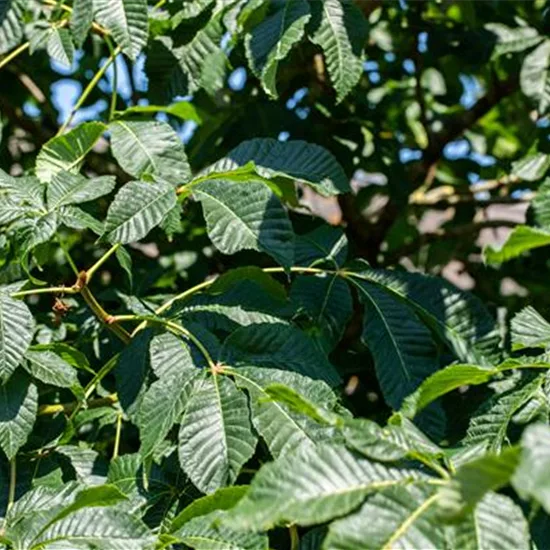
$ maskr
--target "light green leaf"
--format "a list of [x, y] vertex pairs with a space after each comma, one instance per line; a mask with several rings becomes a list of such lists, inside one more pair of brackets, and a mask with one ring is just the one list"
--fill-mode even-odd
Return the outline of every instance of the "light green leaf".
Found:
[[270, 138], [258, 138], [243, 142], [224, 157], [199, 174], [203, 178], [211, 174], [212, 179], [223, 179], [223, 175], [215, 173], [226, 173], [243, 168], [251, 163], [259, 175], [268, 179], [284, 177], [299, 181], [311, 186], [322, 195], [329, 196], [350, 191], [348, 178], [335, 157], [323, 147], [300, 140], [293, 140], [285, 142]]
[[550, 324], [531, 306], [527, 306], [519, 312], [512, 318], [511, 325], [511, 334], [512, 346], [514, 350], [520, 350], [526, 348], [544, 348], [550, 345]]
[[34, 319], [27, 305], [22, 301], [14, 299], [4, 294], [0, 294], [0, 380], [5, 382], [12, 374], [23, 359], [32, 340], [34, 329]]
[[176, 205], [176, 193], [174, 187], [167, 183], [163, 182], [148, 183], [140, 181], [134, 181], [124, 185], [116, 195], [108, 210], [104, 230], [106, 238], [111, 242], [125, 244], [142, 239], [156, 226], [161, 222], [169, 210]]
[[228, 515], [228, 524], [235, 528], [254, 531], [264, 530], [287, 523], [309, 525], [326, 522], [333, 518], [343, 516], [358, 507], [368, 494], [390, 487], [405, 484], [416, 478], [423, 477], [419, 473], [404, 469], [392, 468], [361, 458], [341, 446], [319, 445], [315, 447], [305, 447], [274, 462], [263, 465], [254, 478], [248, 493]]
[[202, 497], [195, 500], [180, 512], [172, 521], [169, 531], [174, 532], [181, 528], [185, 523], [194, 518], [203, 516], [217, 510], [226, 510], [234, 507], [237, 503], [246, 493], [249, 487], [248, 485], [237, 485], [239, 486], [226, 487], [219, 489], [214, 493]]
[[139, 178], [147, 174], [156, 176], [175, 185], [185, 183], [190, 177], [190, 170], [182, 142], [170, 125], [164, 122], [150, 121], [117, 121], [110, 124], [112, 152], [122, 168], [131, 175]]
[[234, 483], [242, 467], [253, 455], [257, 439], [252, 431], [246, 397], [228, 378], [216, 374], [198, 382], [188, 400], [181, 424], [178, 449], [181, 467], [198, 489], [206, 493], [211, 493], [220, 488]]
[[148, 12], [146, 0], [94, 0], [93, 4], [97, 21], [108, 30], [126, 55], [132, 60], [136, 59], [138, 55], [147, 43], [148, 33]]
[[526, 550], [531, 549], [528, 525], [520, 507], [515, 504], [509, 497], [494, 493], [488, 493], [476, 507], [474, 512], [457, 525], [448, 528], [450, 547], [462, 550]]
[[502, 246], [498, 249], [491, 246], [486, 247], [483, 252], [485, 262], [489, 264], [499, 264], [520, 256], [524, 253], [530, 250], [541, 247], [546, 246], [550, 244], [550, 231], [527, 226], [523, 225], [519, 225], [514, 228]]
[[245, 37], [246, 54], [251, 68], [254, 73], [261, 81], [265, 92], [273, 97], [277, 98], [276, 79], [279, 62], [286, 58], [293, 46], [303, 38], [305, 27], [310, 18], [310, 11], [308, 3], [303, 0], [273, 1], [276, 11], [255, 27]]
[[85, 211], [75, 206], [71, 205], [62, 207], [59, 212], [59, 217], [62, 224], [73, 229], [82, 230], [89, 229], [97, 235], [102, 235], [104, 232], [104, 227], [103, 223], [96, 219]]
[[70, 25], [71, 31], [75, 42], [78, 47], [82, 47], [85, 40], [92, 25], [93, 19], [93, 0], [74, 0], [73, 5], [73, 10], [71, 14]]
[[38, 406], [38, 394], [36, 386], [32, 384], [28, 376], [23, 371], [19, 370], [11, 376], [9, 380], [0, 386], [0, 446], [10, 461], [15, 456], [20, 448], [26, 441], [32, 430], [36, 417]]
[[63, 170], [56, 174], [48, 185], [46, 193], [48, 208], [52, 210], [64, 205], [73, 204], [78, 204], [94, 200], [111, 192], [117, 183], [113, 176], [106, 176], [89, 179], [79, 174], [74, 174]]
[[282, 205], [266, 185], [257, 181], [238, 183], [220, 180], [210, 180], [193, 187], [193, 194], [202, 204], [208, 232], [213, 243], [223, 254], [232, 254], [244, 249], [249, 249], [266, 252], [282, 265], [288, 268], [293, 262], [294, 233], [286, 212]]
[[[312, 4], [314, 28], [310, 37], [311, 41], [323, 49], [329, 75], [337, 94], [337, 102], [342, 101], [345, 97], [357, 84], [363, 73], [363, 49], [367, 36], [367, 24], [362, 13], [355, 4], [346, 0], [324, 0], [326, 1]], [[316, 14], [316, 7], [320, 13]]]
[[44, 182], [50, 182], [54, 176], [63, 170], [72, 173], [78, 173], [81, 166], [86, 155], [92, 148], [96, 142], [106, 129], [104, 124], [97, 122], [89, 122], [82, 124], [65, 134], [53, 138], [44, 145], [37, 157], [36, 164], [36, 173], [39, 179]]
[[138, 105], [130, 107], [121, 112], [117, 112], [116, 115], [121, 118], [129, 116], [144, 114], [155, 114], [161, 112], [174, 116], [184, 121], [189, 120], [201, 125], [203, 116], [200, 112], [198, 108], [189, 101], [179, 101], [169, 105]]
[[47, 48], [48, 55], [56, 61], [64, 66], [69, 67], [72, 65], [74, 57], [74, 46], [72, 40], [71, 34], [66, 28], [61, 28], [53, 27], [48, 37]]
[[538, 152], [533, 154], [529, 154], [519, 160], [512, 163], [512, 175], [529, 182], [536, 181], [544, 177], [550, 167], [550, 155], [542, 152]]
[[538, 187], [537, 192], [531, 204], [534, 212], [534, 217], [537, 225], [541, 226], [543, 228], [550, 228], [550, 178], [546, 178]]
[[422, 383], [416, 392], [405, 399], [403, 406], [403, 411], [406, 416], [412, 417], [436, 399], [462, 386], [471, 385], [478, 385], [486, 383], [500, 371], [495, 368], [490, 368], [464, 364], [458, 364], [449, 366], [433, 374]]
[[331, 524], [322, 548], [329, 550], [374, 550], [400, 548], [421, 549], [441, 549], [446, 547], [444, 532], [436, 515], [435, 504], [438, 496], [431, 488], [410, 486], [408, 487], [394, 487], [383, 491], [368, 498], [364, 505], [356, 512]]
[[188, 547], [199, 550], [268, 550], [269, 546], [267, 534], [249, 533], [234, 530], [221, 522], [226, 515], [223, 511], [218, 510], [209, 514], [194, 518], [183, 525], [174, 535]]
[[512, 484], [520, 496], [525, 499], [532, 498], [541, 504], [548, 514], [550, 511], [550, 481], [548, 475], [548, 470], [550, 466], [550, 429], [547, 425], [539, 424], [534, 424], [525, 429], [521, 441], [521, 458], [520, 463], [512, 479]]
[[517, 27], [509, 27], [501, 23], [493, 23], [485, 24], [485, 29], [496, 36], [496, 41], [491, 58], [495, 59], [506, 54], [520, 52], [524, 51], [538, 44], [544, 38], [540, 36], [535, 28], [523, 26]]
[[538, 107], [539, 113], [544, 113], [550, 104], [550, 75], [549, 70], [550, 44], [550, 40], [545, 40], [541, 44], [525, 57], [520, 72], [520, 83], [521, 89], [525, 95], [535, 101]]
[[31, 375], [44, 383], [60, 387], [73, 388], [79, 385], [76, 369], [52, 351], [35, 351], [31, 350], [26, 353], [26, 360], [23, 364]]

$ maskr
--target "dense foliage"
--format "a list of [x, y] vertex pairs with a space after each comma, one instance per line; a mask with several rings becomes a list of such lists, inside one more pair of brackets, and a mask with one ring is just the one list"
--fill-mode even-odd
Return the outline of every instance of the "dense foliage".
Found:
[[413, 548], [507, 550], [550, 549], [550, 300], [548, 290], [550, 230], [550, 123], [550, 46], [548, 13], [543, 2], [280, 0], [123, 0], [0, 0], [0, 503], [2, 548], [39, 550], [191, 548], [217, 550]]

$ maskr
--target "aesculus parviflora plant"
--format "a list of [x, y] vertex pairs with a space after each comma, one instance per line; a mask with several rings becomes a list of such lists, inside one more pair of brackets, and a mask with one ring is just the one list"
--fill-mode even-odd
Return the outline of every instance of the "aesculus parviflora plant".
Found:
[[[496, 550], [548, 548], [550, 537], [549, 323], [531, 306], [507, 322], [497, 322], [482, 300], [439, 277], [384, 265], [378, 258], [396, 241], [408, 249], [417, 241], [399, 237], [405, 218], [386, 223], [402, 196], [394, 187], [379, 226], [393, 227], [373, 250], [360, 246], [357, 219], [331, 226], [304, 210], [303, 193], [340, 201], [343, 211], [351, 200], [349, 151], [359, 154], [351, 139], [363, 139], [366, 158], [380, 145], [366, 127], [338, 141], [339, 156], [311, 140], [260, 137], [250, 125], [247, 138], [229, 148], [216, 127], [249, 117], [246, 109], [221, 115], [227, 60], [240, 55], [256, 85], [249, 98], [279, 98], [278, 86], [311, 75], [312, 105], [328, 127], [333, 119], [361, 126], [361, 90], [366, 43], [382, 48], [388, 27], [407, 22], [460, 27], [473, 25], [465, 8], [440, 7], [431, 2], [383, 7], [345, 1], [195, 0], [149, 4], [144, 0], [77, 0], [73, 2], [0, 0], [0, 78], [22, 81], [38, 101], [40, 89], [16, 65], [25, 56], [71, 65], [78, 56], [85, 67], [96, 48], [108, 52], [96, 71], [83, 76], [81, 92], [58, 129], [31, 152], [32, 162], [9, 162], [0, 174], [0, 472], [1, 548], [40, 550], [191, 548], [216, 550], [445, 548]], [[494, 64], [522, 62], [521, 92], [542, 114], [548, 109], [548, 38], [523, 22], [515, 28], [496, 21], [487, 25]], [[550, 243], [547, 183], [535, 193], [533, 224], [516, 226], [503, 248], [487, 247], [484, 259], [494, 265]], [[383, 94], [402, 88], [412, 92], [415, 109], [407, 108], [407, 123], [425, 157], [443, 154], [431, 120], [446, 106], [422, 100], [422, 80], [391, 86]], [[489, 190], [540, 181], [550, 164], [542, 147], [516, 162]], [[130, 97], [122, 106], [116, 83], [120, 63], [145, 57], [148, 102]], [[403, 208], [430, 205], [429, 186], [439, 181], [451, 205], [475, 199], [472, 193], [454, 193], [452, 176], [438, 175], [428, 166], [431, 175], [410, 189]], [[379, 390], [384, 406], [361, 406], [348, 395], [360, 369], [371, 370], [370, 383]], [[74, 122], [84, 104], [96, 93], [111, 70], [110, 104], [90, 122]], [[207, 129], [187, 151], [178, 132], [178, 119], [194, 121]], [[0, 113], [16, 128], [43, 134], [8, 102], [0, 101]], [[190, 273], [197, 256], [213, 260], [208, 273]], [[497, 103], [518, 84], [503, 82], [490, 99]], [[483, 104], [470, 116], [474, 125], [492, 106]], [[388, 150], [381, 150], [376, 162], [388, 167]], [[465, 236], [471, 227], [455, 226], [456, 236]], [[170, 268], [186, 276], [171, 279]]]

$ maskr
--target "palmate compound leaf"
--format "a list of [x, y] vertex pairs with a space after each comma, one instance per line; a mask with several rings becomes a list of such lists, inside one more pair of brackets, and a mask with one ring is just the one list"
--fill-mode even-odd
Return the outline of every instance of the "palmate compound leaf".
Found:
[[509, 27], [503, 24], [494, 22], [485, 25], [485, 29], [495, 35], [496, 41], [492, 55], [493, 59], [509, 53], [522, 52], [536, 45], [543, 40], [535, 28], [525, 26]]
[[342, 519], [337, 520], [330, 524], [327, 536], [322, 547], [326, 550], [374, 550], [399, 548], [430, 549], [441, 549], [446, 547], [445, 533], [437, 514], [436, 506], [438, 495], [434, 488], [423, 486], [391, 487], [369, 497], [359, 510]]
[[272, 97], [277, 98], [276, 79], [279, 62], [286, 58], [293, 46], [303, 38], [305, 27], [310, 18], [310, 9], [308, 3], [304, 0], [294, 0], [282, 1], [278, 0], [272, 3], [275, 12], [265, 19], [248, 33], [245, 38], [246, 53], [251, 69], [260, 80], [265, 91]]
[[38, 392], [36, 387], [21, 369], [13, 374], [9, 380], [0, 386], [0, 446], [10, 461], [26, 441], [32, 430], [36, 417], [38, 406]]
[[188, 348], [181, 338], [169, 333], [164, 333], [153, 338], [150, 345], [151, 365], [154, 370], [158, 364], [162, 369], [162, 376], [148, 388], [139, 407], [137, 422], [140, 432], [141, 445], [140, 452], [144, 457], [150, 455], [158, 444], [162, 442], [171, 428], [181, 418], [192, 389], [194, 380], [198, 375], [200, 371], [194, 364]]
[[58, 387], [75, 388], [79, 385], [76, 369], [52, 351], [41, 351], [29, 350], [25, 356], [26, 361], [22, 364], [30, 374], [37, 379], [47, 384], [50, 384]]
[[5, 382], [10, 377], [22, 360], [29, 347], [32, 340], [34, 329], [34, 319], [27, 305], [22, 301], [14, 299], [4, 294], [0, 293], [0, 380]]
[[311, 41], [323, 49], [325, 60], [330, 78], [337, 93], [337, 102], [342, 101], [345, 97], [357, 84], [363, 73], [363, 49], [367, 36], [367, 24], [362, 13], [353, 2], [346, 0], [326, 0], [322, 2], [315, 2], [311, 5], [312, 13], [312, 28], [309, 32]]
[[488, 493], [477, 505], [472, 513], [468, 514], [460, 523], [447, 527], [448, 538], [450, 547], [462, 550], [511, 550], [527, 550], [531, 548], [528, 524], [520, 507], [513, 502], [509, 497], [494, 493]]
[[314, 447], [304, 447], [273, 462], [263, 465], [253, 480], [249, 492], [228, 515], [227, 524], [239, 529], [254, 531], [266, 530], [278, 525], [288, 524], [311, 525], [328, 521], [345, 515], [358, 507], [369, 494], [394, 486], [405, 485], [416, 480], [430, 479], [417, 471], [390, 467], [363, 458], [341, 446], [321, 444]]
[[495, 321], [478, 298], [467, 292], [460, 290], [442, 279], [423, 275], [416, 273], [365, 269], [347, 275], [350, 279], [373, 283], [394, 298], [406, 303], [416, 314], [453, 353], [460, 361], [483, 365], [495, 363], [500, 357], [500, 335]]
[[242, 467], [252, 456], [256, 446], [257, 438], [252, 429], [246, 396], [227, 377], [217, 374], [202, 377], [196, 382], [185, 408], [179, 433], [178, 453], [181, 466], [196, 487], [206, 493], [211, 493], [220, 488], [234, 483]]
[[525, 95], [533, 100], [537, 104], [539, 113], [544, 113], [550, 105], [550, 69], [549, 65], [550, 49], [550, 40], [545, 40], [524, 58], [520, 73], [520, 83], [521, 89]]
[[106, 129], [104, 124], [97, 122], [89, 122], [80, 125], [67, 133], [53, 138], [44, 145], [37, 157], [36, 162], [36, 174], [41, 181], [46, 182], [50, 182], [54, 176], [63, 170], [68, 172], [77, 173], [81, 166], [86, 155], [92, 148], [96, 142]]
[[124, 185], [117, 193], [108, 210], [104, 230], [104, 235], [110, 242], [125, 244], [140, 240], [146, 236], [153, 228], [160, 224], [166, 215], [176, 204], [176, 192], [174, 187], [166, 182], [160, 181], [152, 183], [140, 181], [134, 181]]
[[148, 34], [148, 9], [146, 0], [94, 0], [93, 5], [97, 21], [109, 31], [122, 50], [130, 59], [135, 60], [147, 42]]
[[27, 6], [27, 0], [12, 0], [8, 2], [0, 22], [0, 55], [3, 55], [20, 43], [24, 35], [24, 13]]
[[[218, 173], [223, 173], [230, 177], [232, 172], [252, 162], [256, 171], [263, 177], [268, 178], [283, 177], [305, 183], [321, 194], [327, 196], [350, 192], [349, 181], [344, 171], [332, 153], [320, 146], [300, 140], [292, 140], [284, 142], [271, 138], [257, 138], [242, 142], [224, 157], [204, 170], [199, 176], [204, 177], [212, 173], [212, 178], [223, 179]], [[330, 229], [320, 230], [329, 232]]]
[[70, 26], [72, 35], [75, 42], [78, 47], [82, 47], [88, 33], [92, 25], [93, 19], [93, 0], [74, 0], [73, 4], [73, 8], [70, 21]]
[[123, 121], [119, 120], [110, 124], [112, 152], [120, 165], [126, 172], [135, 177], [139, 178], [147, 174], [156, 176], [175, 185], [185, 183], [191, 175], [189, 167], [182, 142], [176, 133], [168, 123], [153, 121]]
[[293, 372], [255, 367], [238, 367], [230, 371], [238, 387], [246, 390], [249, 396], [253, 425], [269, 447], [270, 452], [274, 458], [285, 455], [304, 446], [314, 446], [317, 442], [327, 441], [335, 436], [334, 428], [316, 423], [303, 415], [292, 410], [284, 403], [272, 399], [266, 388], [276, 382], [291, 387], [307, 399], [317, 404], [321, 405], [329, 411], [336, 406], [337, 401], [336, 396], [327, 384]]
[[293, 264], [294, 233], [284, 207], [268, 187], [260, 181], [249, 181], [241, 183], [219, 180], [203, 181], [193, 188], [193, 195], [202, 205], [209, 235], [214, 245], [224, 254], [232, 254], [240, 250], [249, 249], [265, 252], [286, 268]]
[[49, 56], [62, 65], [69, 67], [72, 65], [74, 57], [74, 46], [72, 40], [71, 34], [67, 29], [52, 27], [48, 37], [47, 50]]

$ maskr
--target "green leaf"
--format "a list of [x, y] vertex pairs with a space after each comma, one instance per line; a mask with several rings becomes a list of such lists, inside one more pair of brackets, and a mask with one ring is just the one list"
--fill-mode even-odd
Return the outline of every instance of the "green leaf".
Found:
[[[162, 366], [166, 370], [161, 378], [152, 384], [146, 392], [140, 405], [137, 420], [137, 424], [140, 430], [141, 447], [139, 452], [145, 457], [151, 454], [157, 445], [162, 442], [173, 425], [180, 419], [192, 388], [192, 384], [199, 371], [194, 365], [191, 355], [187, 346], [180, 338], [170, 334], [156, 336], [151, 343], [151, 365], [159, 364], [159, 357], [154, 356], [154, 349], [157, 349], [160, 336], [164, 336], [163, 341], [167, 346], [162, 352], [162, 359], [168, 363]], [[172, 364], [175, 368], [168, 370]]]
[[444, 532], [437, 518], [435, 507], [437, 495], [431, 488], [410, 486], [390, 488], [368, 498], [361, 508], [357, 512], [331, 523], [323, 548], [334, 550], [374, 550], [396, 548], [420, 549], [425, 548], [445, 548], [446, 544]]
[[0, 294], [0, 380], [5, 382], [10, 377], [17, 367], [22, 361], [32, 340], [34, 329], [34, 319], [27, 305], [22, 301], [14, 299], [4, 294]]
[[93, 19], [93, 0], [74, 0], [72, 14], [71, 12], [70, 26], [74, 41], [79, 48], [81, 48], [85, 40], [92, 25]]
[[308, 233], [296, 236], [295, 265], [300, 266], [309, 267], [325, 263], [334, 267], [340, 267], [346, 262], [348, 251], [348, 245], [347, 238], [342, 229], [323, 224], [316, 229]]
[[333, 437], [335, 432], [332, 428], [327, 428], [311, 421], [302, 414], [296, 413], [284, 403], [272, 400], [267, 390], [275, 381], [292, 388], [308, 400], [329, 410], [336, 406], [336, 397], [328, 385], [321, 381], [315, 380], [292, 372], [254, 367], [240, 367], [231, 371], [237, 385], [241, 388], [246, 389], [250, 397], [250, 404], [252, 415], [252, 422], [255, 428], [266, 442], [273, 457], [277, 458], [304, 446], [313, 446], [316, 442], [326, 441]]
[[5, 54], [20, 43], [24, 36], [24, 18], [23, 16], [27, 6], [27, 0], [12, 0], [8, 5], [8, 7], [4, 14], [0, 23], [0, 55]]
[[61, 64], [67, 67], [71, 67], [74, 57], [74, 46], [72, 40], [71, 34], [67, 29], [61, 28], [53, 27], [48, 37], [47, 48], [48, 55]]
[[59, 212], [60, 216], [59, 216], [62, 224], [73, 229], [82, 230], [89, 229], [97, 235], [102, 235], [104, 232], [104, 227], [103, 223], [96, 219], [85, 211], [75, 206], [70, 205], [61, 208]]
[[73, 388], [79, 386], [76, 369], [52, 351], [35, 351], [31, 350], [26, 353], [26, 360], [23, 364], [31, 375], [44, 383], [60, 387]]
[[311, 41], [323, 49], [329, 75], [337, 93], [337, 102], [341, 102], [351, 90], [355, 87], [364, 71], [362, 62], [363, 52], [363, 47], [366, 41], [368, 31], [366, 22], [362, 13], [353, 2], [345, 0], [325, 0], [324, 2], [314, 3], [311, 10], [318, 8], [320, 13], [313, 12], [314, 31], [310, 36]]
[[512, 175], [513, 175], [523, 180], [531, 182], [539, 180], [545, 175], [550, 167], [550, 155], [540, 152], [529, 154], [517, 161], [512, 163]]
[[500, 358], [500, 338], [498, 329], [494, 320], [489, 314], [484, 305], [478, 298], [471, 294], [460, 290], [444, 280], [415, 273], [377, 270], [366, 270], [359, 273], [349, 274], [350, 278], [373, 283], [392, 296], [402, 301], [414, 310], [417, 315], [455, 355], [460, 361], [481, 364], [490, 364]]
[[520, 83], [521, 89], [525, 95], [533, 100], [537, 104], [539, 113], [544, 113], [548, 108], [550, 104], [550, 75], [549, 70], [550, 44], [550, 40], [544, 40], [541, 44], [525, 57], [520, 72]]
[[113, 176], [106, 176], [89, 179], [79, 174], [75, 174], [65, 171], [61, 171], [53, 177], [52, 181], [48, 185], [46, 193], [48, 208], [52, 210], [64, 205], [73, 204], [78, 204], [94, 200], [102, 196], [110, 193], [115, 187], [116, 181]]
[[289, 523], [308, 525], [323, 523], [333, 518], [343, 516], [358, 507], [368, 494], [390, 487], [405, 484], [421, 475], [411, 470], [392, 468], [359, 457], [341, 446], [319, 445], [315, 447], [305, 447], [274, 462], [263, 465], [254, 478], [247, 494], [228, 515], [228, 524], [239, 529], [256, 531], [269, 529], [275, 526]]
[[188, 547], [199, 550], [268, 550], [269, 546], [267, 534], [249, 533], [233, 530], [228, 526], [221, 523], [226, 514], [218, 510], [206, 515], [194, 518], [183, 525], [174, 535]]
[[448, 528], [450, 548], [462, 549], [501, 550], [527, 550], [531, 549], [528, 525], [520, 507], [515, 504], [511, 499], [503, 495], [492, 493], [488, 493], [476, 507], [474, 512], [457, 525]]
[[486, 247], [483, 252], [485, 262], [492, 264], [499, 264], [520, 256], [524, 253], [530, 250], [541, 247], [546, 246], [550, 244], [550, 231], [535, 228], [523, 225], [519, 225], [514, 228], [503, 245], [499, 248], [495, 248], [491, 246]]
[[249, 249], [266, 252], [282, 265], [289, 268], [293, 262], [294, 233], [286, 212], [280, 202], [266, 185], [257, 181], [251, 181], [244, 183], [236, 183], [220, 180], [210, 180], [193, 187], [193, 194], [202, 204], [208, 232], [213, 243], [223, 254], [232, 254], [240, 250]]
[[519, 312], [512, 318], [511, 325], [511, 337], [513, 350], [520, 350], [526, 348], [546, 348], [550, 343], [550, 324], [531, 306], [527, 306]]
[[50, 182], [56, 174], [64, 170], [73, 173], [78, 173], [85, 157], [106, 129], [104, 124], [97, 122], [90, 122], [82, 124], [65, 134], [53, 138], [44, 145], [37, 157], [36, 164], [36, 173], [39, 179], [44, 182]]
[[309, 337], [302, 331], [290, 325], [275, 324], [271, 323], [250, 325], [236, 330], [225, 340], [220, 359], [226, 364], [232, 366], [258, 366], [275, 368], [294, 372], [327, 382], [330, 385], [337, 385], [340, 381], [340, 377], [337, 371]]
[[148, 10], [146, 0], [94, 0], [93, 4], [97, 21], [109, 31], [122, 50], [131, 60], [135, 60], [147, 42], [148, 34]]
[[350, 279], [358, 291], [360, 299], [365, 306], [362, 340], [367, 344], [373, 356], [377, 375], [385, 400], [395, 410], [401, 406], [403, 399], [413, 392], [422, 382], [439, 368], [437, 353], [430, 331], [423, 325], [413, 311], [404, 304], [397, 301], [375, 285]]
[[280, 1], [273, 3], [276, 11], [248, 33], [245, 38], [246, 54], [251, 68], [255, 75], [259, 78], [266, 93], [273, 97], [277, 98], [276, 79], [279, 62], [286, 58], [293, 46], [302, 39], [305, 27], [310, 18], [310, 11], [308, 3], [303, 0], [289, 0], [284, 2]]
[[412, 417], [438, 398], [462, 386], [471, 385], [478, 385], [486, 383], [500, 371], [498, 369], [494, 369], [472, 365], [462, 364], [449, 366], [433, 374], [423, 382], [415, 393], [405, 399], [402, 410], [406, 416]]
[[32, 430], [36, 417], [38, 406], [38, 394], [36, 386], [32, 384], [29, 378], [23, 371], [19, 370], [11, 376], [9, 380], [0, 386], [0, 446], [10, 461], [15, 456], [20, 448], [26, 441]]
[[[214, 179], [223, 179], [220, 173], [227, 173], [244, 167], [252, 162], [254, 168], [261, 177], [270, 179], [279, 178], [287, 178], [305, 183], [323, 195], [328, 196], [349, 192], [349, 181], [345, 173], [333, 154], [322, 147], [299, 140], [292, 140], [285, 142], [270, 138], [258, 138], [243, 142], [223, 158], [200, 173], [202, 177], [209, 175]], [[318, 231], [331, 231], [327, 229]], [[333, 232], [339, 232], [336, 228]]]
[[227, 510], [234, 507], [237, 503], [247, 493], [249, 485], [237, 485], [239, 486], [225, 487], [217, 490], [215, 493], [196, 499], [179, 513], [172, 521], [170, 527], [170, 532], [178, 531], [185, 523], [194, 518], [203, 516], [217, 510]]
[[181, 423], [178, 449], [181, 466], [197, 488], [206, 493], [211, 493], [220, 488], [234, 483], [242, 467], [253, 455], [257, 439], [252, 431], [246, 397], [242, 392], [235, 387], [234, 383], [225, 377], [216, 374], [196, 383], [188, 401]]
[[512, 483], [515, 489], [523, 499], [532, 498], [542, 505], [546, 512], [550, 514], [550, 485], [548, 475], [548, 469], [550, 465], [550, 429], [547, 425], [539, 424], [530, 425], [524, 432], [521, 441], [521, 456], [520, 463], [512, 479]]
[[485, 29], [496, 36], [496, 42], [493, 49], [492, 58], [495, 59], [503, 55], [511, 53], [522, 52], [533, 47], [543, 40], [535, 28], [524, 26], [515, 27], [511, 28], [501, 23], [492, 22], [485, 25]]
[[175, 185], [184, 183], [189, 179], [191, 174], [182, 142], [170, 125], [164, 122], [148, 121], [117, 121], [110, 124], [112, 152], [122, 168], [132, 176], [139, 178], [147, 174], [156, 176]]
[[104, 230], [106, 238], [111, 242], [125, 244], [142, 239], [156, 226], [161, 222], [170, 209], [176, 205], [176, 195], [174, 187], [167, 183], [163, 182], [148, 183], [140, 181], [134, 181], [124, 185], [117, 193], [108, 210]]
[[54, 523], [35, 540], [34, 549], [59, 541], [66, 541], [70, 543], [91, 545], [99, 550], [127, 550], [132, 547], [138, 550], [144, 550], [156, 540], [144, 523], [135, 516], [112, 507], [92, 507], [81, 509]]
[[439, 490], [438, 505], [441, 515], [448, 520], [459, 518], [472, 511], [476, 505], [488, 492], [497, 490], [508, 484], [519, 462], [520, 449], [516, 447], [509, 447], [498, 455], [492, 454], [487, 454], [481, 457], [461, 465], [449, 481]]
[[116, 113], [116, 116], [121, 118], [129, 116], [144, 114], [148, 114], [165, 113], [176, 117], [185, 121], [189, 120], [201, 125], [203, 121], [202, 117], [204, 116], [198, 108], [189, 101], [179, 101], [169, 105], [138, 105], [130, 107], [122, 111]]
[[466, 436], [462, 442], [466, 445], [473, 445], [483, 442], [488, 450], [499, 452], [504, 444], [508, 442], [508, 430], [515, 414], [538, 393], [544, 381], [545, 375], [540, 375], [534, 378], [529, 376], [516, 387], [495, 396], [482, 405], [478, 411], [471, 418]]

